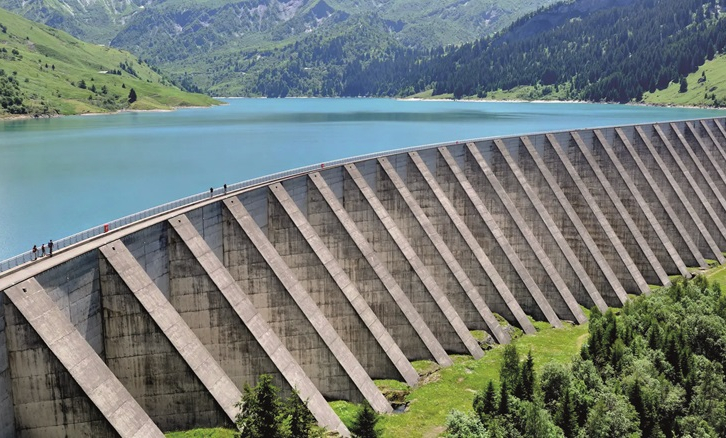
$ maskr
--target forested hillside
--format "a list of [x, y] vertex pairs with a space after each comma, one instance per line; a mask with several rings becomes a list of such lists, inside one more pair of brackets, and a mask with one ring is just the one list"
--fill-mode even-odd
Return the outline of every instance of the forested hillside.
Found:
[[[292, 62], [289, 74], [300, 82], [286, 88], [300, 95], [338, 95], [337, 88], [324, 85], [336, 80], [347, 62], [339, 63], [337, 49], [343, 46], [347, 59], [377, 57], [378, 52], [389, 47], [423, 49], [471, 41], [502, 29], [519, 17], [554, 0], [395, 0], [363, 2], [356, 0], [93, 0], [81, 2], [58, 2], [54, 0], [0, 0], [0, 5], [34, 20], [58, 27], [88, 41], [125, 49], [165, 71], [192, 89], [198, 87], [217, 95], [269, 94], [268, 89], [279, 95], [277, 71], [284, 71], [292, 53], [313, 54], [315, 62], [302, 65], [310, 78], [295, 71], [297, 64]], [[362, 25], [370, 38], [364, 40], [355, 35], [353, 44], [339, 41], [358, 32]], [[259, 91], [254, 86], [258, 75], [273, 83]], [[376, 43], [386, 40], [382, 47]]]
[[[705, 75], [704, 62], [718, 62], [726, 47], [725, 0], [575, 0], [541, 8], [522, 17], [497, 34], [486, 34], [549, 0], [530, 0], [524, 2], [484, 0], [432, 2], [420, 0], [397, 0], [373, 5], [349, 0], [275, 0], [211, 1], [168, 0], [128, 4], [134, 12], [108, 2], [115, 19], [101, 22], [117, 30], [112, 43], [141, 56], [146, 64], [158, 66], [184, 88], [225, 96], [424, 96], [582, 100], [593, 101], [674, 103], [721, 106], [726, 102], [726, 78], [719, 74]], [[12, 80], [4, 86], [6, 93], [14, 93]], [[22, 8], [38, 12], [27, 3], [21, 3]], [[49, 8], [39, 8], [52, 16]]]
[[130, 53], [82, 42], [61, 31], [29, 21], [19, 16], [0, 9], [0, 116], [21, 115], [50, 116], [60, 114], [69, 114], [105, 112], [123, 109], [158, 109], [189, 105], [211, 105], [217, 102], [206, 96], [184, 92], [177, 88], [150, 66], [140, 61]]
[[[309, 38], [307, 43], [255, 52], [238, 58], [213, 74], [212, 87], [237, 94], [279, 97], [290, 95], [337, 96], [390, 96], [405, 97], [428, 91], [427, 96], [484, 97], [499, 90], [525, 90], [518, 98], [629, 102], [641, 102], [646, 92], [650, 101], [659, 101], [650, 95], [675, 83], [679, 93], [687, 92], [687, 76], [697, 71], [698, 67], [722, 54], [726, 45], [726, 28], [721, 0], [577, 0], [555, 5], [523, 17], [503, 32], [462, 45], [423, 50], [400, 47], [393, 38], [370, 38], [386, 25], [374, 19], [360, 20], [354, 30], [337, 34], [321, 32]], [[716, 84], [703, 88], [705, 77], [690, 80], [692, 89], [698, 86], [701, 98], [682, 103], [721, 106], [726, 97]], [[671, 97], [659, 103], [680, 103], [681, 99]], [[241, 74], [245, 79], [234, 79], [234, 74]]]
[[537, 372], [534, 365], [538, 358], [531, 350], [524, 361], [514, 345], [507, 345], [504, 350], [498, 385], [491, 381], [479, 391], [473, 402], [474, 415], [456, 413], [448, 418], [448, 438], [494, 437], [578, 437], [599, 438], [622, 437], [723, 437], [726, 433], [726, 388], [724, 368], [726, 361], [726, 298], [718, 284], [711, 284], [701, 275], [686, 283], [677, 283], [650, 296], [641, 296], [626, 303], [621, 312], [610, 310], [602, 316], [596, 309], [591, 312], [588, 341], [570, 364], [548, 362]]
[[[408, 95], [431, 88], [434, 95], [450, 93], [457, 98], [465, 96], [484, 96], [493, 90], [507, 90], [522, 86], [540, 86], [542, 95], [557, 91], [568, 99], [623, 102], [640, 101], [644, 93], [659, 90], [695, 71], [707, 60], [712, 59], [726, 48], [726, 26], [720, 1], [686, 0], [632, 0], [631, 4], [623, 6], [619, 4], [584, 14], [572, 14], [567, 5], [559, 5], [520, 20], [500, 35], [486, 38], [425, 57], [400, 51], [360, 68], [352, 68], [340, 89], [362, 95], [374, 95], [386, 89], [395, 91], [390, 95]], [[531, 23], [545, 15], [556, 16], [565, 14], [569, 17], [563, 24], [533, 32]]]

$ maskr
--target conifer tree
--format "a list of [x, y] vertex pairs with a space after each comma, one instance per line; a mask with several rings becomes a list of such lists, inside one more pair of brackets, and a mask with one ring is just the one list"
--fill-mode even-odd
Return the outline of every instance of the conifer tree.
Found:
[[506, 381], [502, 381], [500, 391], [500, 395], [498, 413], [500, 415], [504, 415], [508, 414], [510, 410], [509, 401], [509, 396]]
[[235, 406], [241, 408], [241, 410], [234, 420], [243, 437], [248, 438], [279, 438], [281, 435], [279, 429], [279, 416], [281, 405], [278, 396], [278, 388], [272, 384], [272, 376], [264, 374], [259, 377], [257, 385], [253, 388], [245, 384], [242, 401]]
[[688, 85], [686, 77], [684, 76], [685, 77], [681, 77], [679, 87], [679, 93], [684, 93], [688, 91]]
[[350, 429], [352, 436], [356, 438], [376, 438], [380, 435], [376, 429], [378, 416], [368, 403], [366, 402], [357, 414], [353, 425]]
[[307, 402], [302, 400], [297, 390], [294, 390], [292, 395], [287, 399], [285, 410], [289, 427], [289, 438], [308, 438], [311, 428], [315, 424], [315, 420], [307, 405]]
[[521, 367], [520, 375], [515, 393], [516, 396], [523, 400], [533, 401], [534, 397], [535, 382], [534, 363], [531, 348], [528, 353], [527, 358]]
[[519, 379], [519, 356], [516, 347], [512, 344], [507, 344], [504, 349], [503, 356], [503, 360], [500, 371], [500, 380], [502, 384], [506, 383], [509, 389], [516, 389]]
[[646, 417], [645, 406], [642, 393], [640, 386], [640, 383], [636, 380], [634, 385], [630, 393], [629, 400], [630, 404], [634, 407], [639, 416], [640, 422], [640, 427], [641, 431], [646, 431]]
[[576, 436], [577, 430], [577, 418], [574, 410], [574, 406], [569, 389], [566, 389], [562, 398], [559, 412], [558, 413], [556, 425], [561, 428], [565, 436], [569, 438]]
[[132, 87], [129, 93], [128, 100], [129, 104], [130, 104], [134, 103], [137, 99], [137, 95], [134, 89]]
[[490, 380], [485, 391], [479, 391], [474, 399], [473, 408], [481, 420], [486, 416], [496, 414], [497, 406], [496, 394], [493, 382]]

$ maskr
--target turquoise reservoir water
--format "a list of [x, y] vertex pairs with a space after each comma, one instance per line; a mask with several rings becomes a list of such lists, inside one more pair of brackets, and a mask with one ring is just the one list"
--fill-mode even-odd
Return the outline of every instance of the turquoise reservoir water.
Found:
[[712, 110], [642, 107], [614, 105], [458, 102], [442, 101], [401, 101], [381, 99], [232, 99], [224, 106], [202, 109], [187, 109], [170, 112], [136, 113], [0, 122], [0, 261], [30, 249], [32, 245], [58, 239], [126, 215], [219, 186], [306, 165], [367, 153], [440, 142], [546, 131], [721, 116], [723, 112]]

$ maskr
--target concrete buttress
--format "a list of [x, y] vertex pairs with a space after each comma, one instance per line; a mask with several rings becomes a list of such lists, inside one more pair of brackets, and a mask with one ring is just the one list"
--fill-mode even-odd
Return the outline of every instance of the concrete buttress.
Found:
[[383, 303], [388, 302], [388, 296], [405, 320], [407, 324], [396, 323], [397, 312], [387, 307], [382, 307], [378, 309], [379, 318], [386, 320], [385, 325], [405, 351], [408, 357], [414, 359], [434, 359], [439, 365], [448, 366], [453, 363], [426, 322], [385, 265], [378, 254], [364, 236], [332, 191], [324, 178], [318, 173], [311, 173], [310, 178], [325, 204], [317, 204], [323, 209], [327, 207], [344, 229], [345, 235], [351, 239], [357, 251], [353, 254], [360, 254], [366, 262], [365, 266], [370, 267], [375, 275], [371, 280], [377, 280], [375, 287], [384, 286]]
[[[350, 347], [373, 378], [382, 379], [404, 379], [410, 386], [416, 386], [418, 379], [418, 375], [378, 318], [368, 305], [350, 278], [290, 197], [282, 184], [275, 184], [269, 189], [299, 232], [300, 236], [307, 242], [307, 249], [312, 252], [317, 260], [324, 268], [322, 273], [338, 287], [332, 294], [339, 293], [337, 297], [321, 293], [323, 279], [299, 269], [297, 270], [311, 280], [308, 289], [317, 291], [310, 296], [317, 297], [317, 304], [325, 312], [326, 316], [341, 334], [345, 343]], [[311, 267], [312, 261], [308, 260], [301, 263], [303, 269]], [[366, 329], [371, 335], [367, 338], [362, 336]], [[356, 319], [360, 322], [360, 327], [353, 326]], [[350, 305], [349, 312], [344, 312], [345, 305]], [[292, 241], [293, 237], [288, 237], [287, 241]], [[376, 343], [381, 351], [375, 349]], [[287, 265], [292, 266], [292, 259]], [[287, 257], [293, 259], [298, 255]], [[373, 361], [378, 359], [379, 363]]]
[[563, 326], [551, 305], [545, 297], [529, 271], [510, 244], [505, 234], [500, 228], [494, 217], [476, 192], [447, 147], [438, 148], [448, 171], [453, 177], [441, 176], [448, 184], [453, 179], [454, 185], [451, 196], [453, 196], [468, 224], [469, 228], [476, 227], [475, 235], [481, 246], [486, 248], [487, 253], [494, 254], [496, 262], [509, 264], [508, 278], [510, 290], [520, 291], [517, 295], [518, 301], [522, 304], [525, 311], [536, 318], [543, 318], [555, 327]]
[[[508, 343], [510, 339], [504, 332], [493, 314], [446, 244], [388, 160], [384, 157], [379, 159], [379, 164], [389, 180], [395, 187], [401, 200], [405, 203], [425, 234], [428, 240], [420, 239], [437, 253], [433, 257], [433, 262], [427, 264], [432, 273], [438, 268], [446, 268], [445, 272], [438, 274], [436, 278], [452, 276], [456, 279], [458, 288], [450, 284], [454, 282], [449, 277], [445, 288], [452, 304], [460, 315], [465, 315], [469, 317], [463, 317], [470, 329], [486, 329], [499, 343]], [[409, 242], [416, 241], [409, 237]], [[479, 321], [484, 321], [484, 328]]]
[[[345, 343], [341, 339], [333, 327], [290, 269], [285, 263], [239, 200], [231, 199], [225, 199], [225, 205], [236, 221], [292, 299], [307, 322], [314, 330], [322, 341], [324, 346], [333, 356], [329, 359], [334, 359], [353, 385], [351, 387], [338, 389], [349, 393], [347, 399], [361, 402], [360, 397], [364, 397], [377, 412], [392, 412], [391, 407]], [[301, 345], [297, 348], [299, 359], [307, 363], [314, 359], [308, 350]], [[331, 384], [321, 381], [328, 376], [321, 374], [316, 385], [321, 386]], [[310, 371], [316, 366], [320, 369], [321, 363], [311, 363]], [[289, 328], [294, 332], [296, 328]]]
[[[27, 435], [51, 435], [80, 436], [85, 435], [135, 437], [164, 437], [161, 432], [135, 399], [63, 314], [33, 277], [4, 291], [7, 300], [5, 304], [10, 357], [15, 401], [17, 408], [15, 418]], [[55, 393], [65, 394], [63, 398], [56, 398]], [[67, 382], [64, 388], [58, 386], [63, 382]], [[63, 416], [63, 421], [59, 422], [57, 416]]]

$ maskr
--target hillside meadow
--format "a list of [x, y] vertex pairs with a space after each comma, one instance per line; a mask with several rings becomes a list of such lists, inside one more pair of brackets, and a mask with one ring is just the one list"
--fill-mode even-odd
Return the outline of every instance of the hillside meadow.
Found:
[[[159, 110], [185, 106], [208, 106], [218, 104], [215, 100], [205, 95], [188, 93], [179, 89], [152, 68], [129, 53], [103, 46], [82, 42], [61, 31], [29, 21], [19, 16], [0, 9], [0, 95], [2, 105], [0, 117], [8, 117], [20, 115], [45, 116], [111, 112], [121, 110]], [[138, 98], [133, 102], [129, 102], [129, 96], [132, 88]]]

